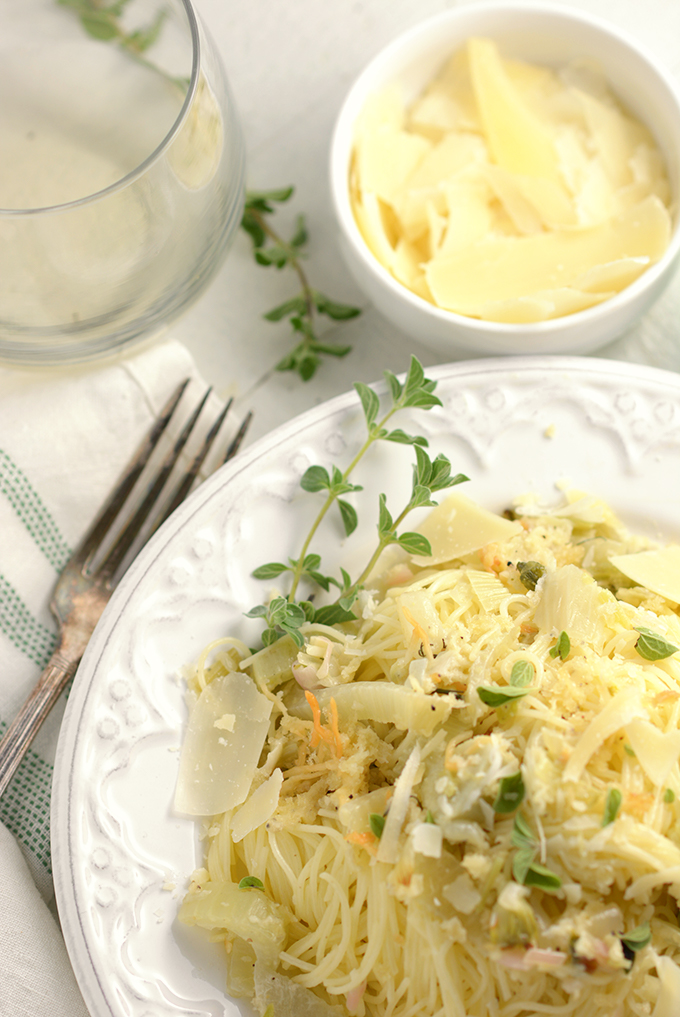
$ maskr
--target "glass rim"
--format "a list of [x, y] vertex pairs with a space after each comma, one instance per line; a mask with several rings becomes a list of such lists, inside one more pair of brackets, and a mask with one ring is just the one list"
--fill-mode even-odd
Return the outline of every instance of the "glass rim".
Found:
[[45, 213], [54, 214], [88, 205], [121, 190], [146, 173], [152, 164], [156, 162], [169, 147], [181, 129], [197, 91], [199, 74], [201, 51], [200, 35], [197, 16], [192, 4], [192, 0], [180, 0], [186, 14], [189, 27], [192, 49], [192, 62], [189, 86], [180, 110], [172, 125], [158, 145], [134, 168], [113, 183], [99, 190], [70, 201], [51, 205], [12, 209], [0, 207], [0, 218], [6, 217], [11, 218], [35, 216]]

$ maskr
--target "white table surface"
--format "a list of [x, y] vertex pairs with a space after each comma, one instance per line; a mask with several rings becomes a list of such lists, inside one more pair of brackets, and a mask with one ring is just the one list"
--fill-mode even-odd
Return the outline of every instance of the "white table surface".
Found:
[[[250, 442], [297, 413], [351, 387], [354, 381], [374, 382], [386, 368], [398, 372], [405, 370], [412, 352], [427, 366], [442, 362], [442, 354], [415, 344], [371, 308], [349, 275], [339, 251], [329, 193], [327, 166], [331, 133], [340, 105], [354, 78], [378, 50], [405, 29], [428, 16], [471, 0], [195, 0], [195, 4], [222, 56], [241, 118], [247, 147], [247, 185], [256, 190], [293, 184], [297, 192], [272, 223], [283, 228], [300, 212], [306, 215], [310, 235], [308, 269], [313, 285], [333, 297], [363, 307], [362, 316], [349, 322], [328, 325], [354, 349], [345, 359], [326, 358], [313, 380], [304, 384], [293, 372], [268, 374], [268, 370], [291, 346], [288, 324], [264, 322], [261, 314], [297, 292], [292, 272], [259, 267], [254, 263], [249, 239], [241, 231], [222, 268], [203, 296], [169, 331], [189, 348], [203, 373], [222, 395], [234, 395], [242, 408], [253, 407], [256, 414], [249, 438]], [[680, 78], [680, 0], [568, 0], [563, 4], [605, 17], [637, 37], [672, 74]], [[680, 371], [680, 273], [650, 313], [631, 331], [596, 354]]]

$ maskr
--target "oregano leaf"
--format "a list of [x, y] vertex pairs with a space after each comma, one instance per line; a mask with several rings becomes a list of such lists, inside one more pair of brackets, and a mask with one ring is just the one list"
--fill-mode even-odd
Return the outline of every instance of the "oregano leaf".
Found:
[[622, 802], [622, 794], [620, 790], [616, 788], [610, 788], [607, 793], [601, 826], [604, 827], [610, 824], [615, 820]]
[[341, 499], [337, 499], [338, 507], [340, 511], [345, 532], [347, 536], [354, 532], [358, 524], [358, 516], [356, 510], [351, 504]]
[[264, 889], [264, 884], [258, 877], [252, 876], [247, 876], [242, 878], [238, 884], [238, 889], [248, 889], [253, 888]]
[[527, 660], [516, 660], [512, 667], [509, 682], [511, 686], [521, 688], [530, 685], [535, 676], [535, 669], [533, 664]]
[[635, 644], [635, 648], [638, 654], [644, 659], [650, 661], [655, 661], [665, 659], [677, 652], [679, 648], [657, 633], [643, 626], [640, 626], [635, 629], [640, 634]]
[[290, 566], [281, 563], [272, 562], [263, 565], [257, 568], [251, 573], [254, 578], [264, 580], [275, 578], [284, 572], [289, 570]]
[[476, 689], [479, 697], [485, 705], [494, 708], [506, 705], [525, 696], [531, 690], [527, 688], [519, 688], [510, 686], [506, 687], [481, 685]]
[[329, 489], [331, 485], [331, 481], [328, 472], [324, 467], [317, 465], [313, 465], [306, 470], [300, 481], [300, 485], [305, 491], [312, 492], [316, 492]]
[[431, 555], [432, 551], [430, 543], [423, 535], [413, 532], [407, 532], [399, 535], [397, 539], [397, 544], [404, 550], [411, 554], [424, 556]]
[[510, 775], [501, 779], [497, 796], [493, 804], [493, 808], [496, 813], [503, 814], [507, 814], [516, 810], [521, 804], [524, 798], [525, 790], [523, 779], [520, 770], [516, 774]]

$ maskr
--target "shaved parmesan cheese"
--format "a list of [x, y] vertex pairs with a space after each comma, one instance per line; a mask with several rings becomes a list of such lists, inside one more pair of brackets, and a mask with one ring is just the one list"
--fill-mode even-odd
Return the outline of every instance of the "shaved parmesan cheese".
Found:
[[644, 719], [636, 719], [626, 726], [626, 734], [640, 764], [656, 787], [663, 787], [666, 783], [670, 773], [680, 757], [680, 731], [676, 730], [665, 733]]
[[225, 714], [221, 717], [214, 721], [214, 727], [224, 731], [233, 732], [236, 718], [234, 714]]
[[[231, 672], [213, 680], [203, 691], [192, 710], [180, 758], [179, 776], [175, 796], [175, 806], [179, 812], [191, 815], [214, 815], [229, 810], [246, 799], [266, 736], [272, 704], [246, 675]], [[225, 716], [234, 716], [233, 730], [229, 732], [223, 723]]]
[[560, 181], [558, 161], [551, 133], [525, 102], [521, 94], [509, 77], [494, 43], [487, 39], [472, 39], [467, 42], [471, 76], [475, 95], [485, 133], [495, 162], [507, 171]]
[[670, 545], [660, 549], [610, 557], [611, 564], [635, 583], [646, 588], [675, 603], [680, 605], [680, 545]]
[[239, 842], [250, 832], [268, 821], [276, 810], [283, 781], [283, 773], [278, 767], [264, 783], [259, 786], [233, 815], [231, 823], [231, 837], [234, 842]]
[[498, 577], [489, 572], [469, 570], [466, 574], [468, 579], [481, 606], [484, 611], [492, 613], [498, 610], [499, 606], [509, 595], [508, 590]]
[[528, 236], [484, 238], [458, 254], [434, 257], [425, 269], [428, 283], [439, 306], [454, 310], [493, 301], [508, 300], [570, 285], [587, 271], [598, 265], [624, 258], [643, 257], [656, 261], [667, 247], [670, 236], [670, 216], [656, 196], [650, 196], [641, 204], [625, 211], [616, 218], [587, 230], [543, 232]]
[[453, 905], [456, 910], [463, 914], [469, 915], [475, 910], [482, 900], [482, 896], [474, 885], [468, 873], [461, 873], [452, 883], [445, 885], [442, 892], [444, 897]]
[[605, 293], [587, 293], [572, 287], [563, 287], [558, 289], [539, 291], [532, 295], [488, 302], [477, 305], [466, 305], [459, 308], [461, 313], [491, 321], [511, 323], [522, 323], [543, 321], [569, 314], [596, 305], [614, 294], [615, 290]]
[[649, 256], [640, 256], [636, 257], [623, 257], [611, 262], [593, 266], [574, 280], [574, 285], [584, 290], [609, 295], [609, 291], [619, 291], [639, 277], [642, 273], [651, 263]]
[[646, 719], [647, 712], [641, 702], [639, 689], [632, 685], [623, 688], [602, 710], [589, 724], [577, 743], [564, 769], [563, 776], [564, 781], [577, 781], [592, 755], [602, 746], [607, 738], [628, 725], [636, 718]]
[[412, 788], [415, 784], [421, 756], [420, 747], [416, 744], [409, 756], [403, 769], [394, 786], [394, 791], [385, 823], [380, 840], [377, 856], [378, 861], [383, 862], [396, 863], [399, 853], [399, 840], [402, 828], [407, 815]]
[[409, 110], [405, 109], [396, 87], [370, 99], [357, 121], [350, 189], [356, 220], [370, 250], [404, 287], [441, 308], [473, 318], [511, 324], [541, 322], [586, 310], [622, 291], [662, 256], [670, 240], [670, 188], [663, 158], [648, 130], [621, 107], [600, 76], [578, 67], [559, 72], [506, 58], [490, 39], [472, 38], [453, 58]]
[[398, 130], [382, 129], [364, 136], [357, 148], [357, 170], [361, 183], [362, 189], [373, 193], [385, 201], [390, 201], [431, 148], [431, 143], [422, 137]]
[[434, 565], [453, 560], [477, 550], [489, 543], [505, 541], [522, 530], [519, 522], [505, 519], [481, 507], [463, 495], [455, 493], [450, 495], [431, 511], [417, 530], [430, 541], [432, 556], [413, 556], [414, 564], [421, 566]]
[[422, 822], [415, 825], [411, 831], [411, 838], [413, 849], [415, 852], [427, 857], [440, 858], [441, 856], [443, 840], [443, 833], [442, 828], [433, 823], [427, 822]]
[[652, 1017], [676, 1017], [680, 1009], [680, 968], [672, 958], [663, 955], [655, 957], [655, 965], [661, 986]]
[[602, 613], [602, 607], [613, 600], [612, 595], [600, 587], [588, 573], [574, 565], [570, 564], [545, 574], [539, 584], [540, 600], [534, 615], [535, 624], [544, 631], [557, 635], [563, 631], [567, 632], [572, 643], [586, 642], [596, 645], [602, 641], [605, 624]]

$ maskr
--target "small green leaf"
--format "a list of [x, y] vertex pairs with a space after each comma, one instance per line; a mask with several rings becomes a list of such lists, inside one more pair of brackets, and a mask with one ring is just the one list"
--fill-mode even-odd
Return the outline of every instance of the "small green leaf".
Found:
[[535, 847], [535, 838], [532, 830], [523, 815], [520, 812], [515, 818], [510, 840], [512, 845], [518, 848]]
[[316, 292], [314, 294], [316, 308], [320, 313], [325, 315], [333, 320], [350, 320], [360, 315], [361, 310], [353, 306], [345, 305], [331, 299], [320, 293]]
[[381, 838], [384, 828], [386, 820], [385, 816], [378, 814], [372, 813], [369, 817], [370, 828], [375, 837], [379, 839]]
[[644, 659], [650, 661], [655, 661], [665, 659], [677, 652], [679, 648], [669, 642], [660, 635], [645, 627], [640, 626], [635, 628], [640, 634], [635, 644], [635, 648], [638, 654]]
[[380, 536], [387, 535], [393, 530], [393, 519], [386, 506], [386, 498], [385, 494], [379, 494], [379, 510], [378, 529]]
[[253, 888], [264, 889], [264, 884], [258, 877], [252, 876], [246, 876], [241, 879], [238, 885], [238, 889], [246, 889]]
[[436, 503], [432, 501], [430, 487], [419, 484], [415, 484], [413, 488], [412, 495], [408, 507], [408, 512], [419, 507], [425, 507], [434, 506]]
[[630, 950], [636, 953], [644, 948], [651, 940], [651, 931], [649, 922], [645, 922], [624, 935], [620, 937], [622, 944]]
[[275, 628], [270, 627], [265, 629], [262, 635], [262, 642], [264, 647], [271, 645], [280, 639], [283, 633], [277, 631]]
[[166, 11], [161, 10], [157, 14], [153, 21], [146, 27], [131, 33], [127, 38], [126, 43], [128, 47], [139, 53], [142, 53], [151, 48], [159, 38], [163, 24], [167, 15]]
[[529, 867], [526, 873], [524, 881], [524, 885], [537, 887], [549, 891], [560, 888], [562, 884], [560, 877], [556, 874], [542, 865], [534, 861]]
[[306, 305], [303, 296], [298, 296], [279, 305], [263, 315], [266, 320], [274, 322], [282, 319], [292, 314], [304, 314], [306, 310]]
[[631, 746], [626, 743], [623, 747], [626, 754], [631, 757], [635, 758], [636, 754], [634, 750]]
[[536, 561], [527, 561], [525, 562], [517, 562], [517, 566], [520, 582], [529, 590], [535, 590], [538, 582], [545, 573], [546, 570], [544, 565]]
[[307, 570], [301, 574], [305, 574], [318, 585], [328, 593], [331, 583], [335, 583], [332, 577], [327, 576], [315, 570]]
[[402, 391], [402, 387], [396, 376], [389, 370], [384, 371], [384, 376], [387, 382], [393, 402], [395, 405], [400, 401]]
[[345, 357], [352, 350], [352, 346], [342, 346], [325, 344], [315, 341], [312, 348], [314, 352], [332, 356], [339, 358]]
[[370, 429], [376, 419], [380, 404], [377, 394], [368, 386], [360, 382], [358, 382], [353, 386], [359, 395], [362, 405], [367, 425]]
[[570, 638], [565, 631], [561, 631], [555, 644], [549, 651], [549, 655], [554, 659], [559, 656], [562, 661], [566, 660], [570, 652], [571, 648]]
[[300, 481], [300, 485], [305, 491], [312, 492], [316, 492], [329, 489], [331, 485], [330, 477], [327, 470], [323, 467], [318, 465], [313, 465], [307, 469]]
[[533, 886], [549, 891], [561, 888], [561, 879], [553, 872], [535, 861], [538, 848], [533, 832], [520, 812], [515, 818], [510, 839], [513, 846], [517, 848], [512, 865], [513, 875], [516, 881], [524, 885]]
[[500, 814], [507, 814], [515, 811], [523, 801], [525, 790], [521, 772], [502, 778], [500, 782], [498, 794], [493, 804], [494, 811]]
[[510, 686], [506, 687], [481, 685], [477, 688], [477, 692], [482, 702], [489, 707], [496, 708], [503, 706], [527, 695], [530, 689], [522, 688], [518, 688]]
[[267, 613], [267, 607], [264, 605], [258, 605], [254, 607], [249, 611], [245, 613], [245, 617], [254, 618], [266, 617]]
[[121, 34], [113, 18], [104, 11], [99, 12], [93, 11], [89, 13], [85, 13], [80, 16], [81, 25], [90, 36], [100, 41], [108, 41], [118, 38]]
[[308, 238], [308, 235], [305, 223], [305, 219], [303, 215], [298, 215], [294, 234], [290, 241], [291, 246], [297, 249], [301, 248], [306, 242]]
[[251, 573], [254, 578], [264, 580], [274, 578], [289, 570], [289, 566], [282, 563], [267, 563], [257, 568]]
[[266, 234], [262, 226], [250, 212], [246, 211], [242, 217], [241, 226], [250, 236], [255, 248], [260, 248], [266, 243]]
[[425, 381], [424, 370], [417, 357], [412, 354], [409, 367], [404, 384], [404, 396], [407, 397], [420, 389]]
[[675, 802], [675, 792], [670, 788], [666, 788], [663, 798], [665, 803], [669, 804]]
[[283, 203], [289, 200], [294, 192], [294, 186], [264, 191], [250, 191], [246, 193], [246, 197], [245, 206], [247, 210], [250, 207], [255, 208], [259, 211], [268, 212], [273, 212], [269, 202]]
[[338, 603], [324, 606], [316, 610], [314, 617], [314, 621], [319, 624], [332, 625], [356, 620], [356, 615], [351, 611], [346, 609]]
[[315, 618], [316, 610], [313, 604], [309, 601], [298, 601], [299, 605], [303, 611], [307, 622], [312, 622]]
[[255, 251], [255, 259], [258, 264], [267, 267], [272, 266], [278, 269], [282, 269], [293, 260], [293, 256], [289, 250], [277, 244], [264, 248], [259, 246]]
[[433, 815], [431, 811], [428, 809], [426, 813], [425, 820], [425, 822], [431, 824], [435, 824], [435, 820]]
[[346, 583], [343, 589], [348, 591], [343, 596], [338, 599], [338, 605], [346, 611], [350, 611], [354, 604], [358, 596], [358, 588], [354, 587], [348, 587]]
[[536, 852], [536, 848], [527, 845], [518, 849], [513, 857], [512, 868], [513, 877], [519, 883], [524, 885], [527, 877], [528, 872], [533, 862]]
[[622, 794], [620, 790], [616, 788], [610, 788], [607, 793], [601, 827], [607, 826], [615, 820], [622, 802]]
[[408, 532], [398, 535], [397, 544], [404, 550], [410, 554], [417, 555], [428, 556], [432, 554], [430, 542], [423, 535], [413, 532]]
[[404, 404], [405, 407], [425, 409], [430, 409], [436, 406], [442, 406], [441, 400], [432, 394], [422, 390], [408, 397]]
[[352, 535], [358, 524], [358, 516], [354, 507], [347, 502], [341, 499], [337, 499], [337, 504], [340, 511], [346, 535]]
[[530, 685], [535, 676], [535, 669], [533, 664], [527, 660], [517, 660], [512, 667], [509, 681], [511, 686], [521, 688]]
[[379, 436], [383, 439], [391, 442], [409, 445], [418, 445], [424, 447], [428, 447], [428, 440], [422, 436], [411, 436], [398, 427], [390, 432], [384, 432]]

